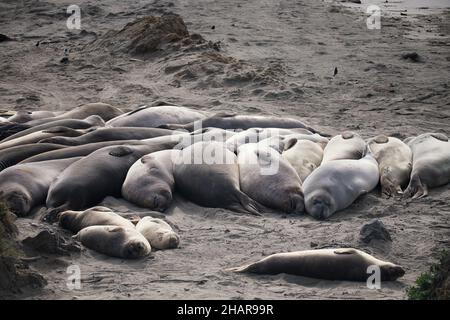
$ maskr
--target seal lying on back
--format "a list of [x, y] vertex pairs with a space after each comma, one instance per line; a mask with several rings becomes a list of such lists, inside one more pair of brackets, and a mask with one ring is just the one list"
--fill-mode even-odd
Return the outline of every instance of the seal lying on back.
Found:
[[205, 117], [202, 113], [185, 107], [169, 106], [161, 106], [149, 107], [145, 106], [119, 116], [109, 121], [107, 124], [113, 127], [151, 127], [155, 128], [162, 125], [171, 124], [186, 124]]
[[63, 170], [81, 158], [69, 158], [71, 159], [55, 160], [25, 164], [21, 164], [8, 168], [0, 173], [0, 198], [5, 201], [12, 212], [19, 216], [26, 216], [34, 207], [44, 204], [50, 185]]
[[117, 146], [106, 147], [96, 151], [70, 166], [60, 174], [56, 180], [51, 184], [46, 202], [48, 208], [54, 210], [50, 210], [44, 220], [50, 221], [54, 221], [58, 213], [65, 210], [79, 210], [94, 206], [101, 202], [107, 196], [120, 197], [122, 186], [129, 168], [141, 157], [146, 154], [160, 150], [172, 148], [176, 142], [167, 142], [153, 145]]
[[120, 127], [118, 128], [99, 128], [97, 129], [77, 137], [54, 137], [42, 140], [43, 143], [49, 143], [74, 146], [77, 145], [82, 145], [92, 143], [109, 141], [132, 140], [136, 140], [147, 139], [166, 135], [170, 135], [174, 132], [171, 130], [155, 128], [146, 128], [124, 127]]
[[173, 159], [182, 151], [178, 150], [163, 150], [146, 155], [134, 163], [129, 170], [122, 187], [122, 194], [123, 198], [138, 206], [162, 212], [168, 208], [172, 201], [172, 195], [175, 184], [173, 173]]
[[444, 185], [450, 182], [450, 142], [445, 134], [435, 133], [425, 133], [413, 139], [408, 144], [413, 152], [413, 162], [410, 182], [404, 194], [406, 197], [421, 198], [428, 195], [428, 189]]
[[28, 134], [28, 135], [0, 143], [0, 150], [16, 146], [27, 144], [35, 143], [40, 141], [43, 139], [55, 136], [78, 136], [83, 134], [83, 131], [64, 127], [56, 127], [48, 129], [39, 131]]
[[275, 150], [269, 147], [260, 146], [255, 143], [251, 143], [240, 146], [238, 150], [238, 155], [239, 173], [241, 190], [251, 198], [268, 207], [287, 213], [302, 213], [304, 209], [304, 202], [300, 179], [293, 167]]
[[369, 267], [374, 266], [378, 267], [380, 271], [381, 281], [393, 281], [403, 276], [405, 272], [403, 268], [395, 264], [378, 259], [362, 251], [351, 248], [344, 248], [340, 249], [322, 249], [273, 254], [255, 263], [236, 268], [228, 269], [228, 271], [243, 273], [267, 274], [272, 275], [283, 273], [313, 278], [329, 280], [354, 281], [366, 282], [373, 272]]
[[169, 249], [173, 249], [178, 247], [180, 241], [179, 237], [173, 230], [170, 225], [161, 219], [149, 217], [148, 216], [143, 218], [137, 223], [136, 228], [149, 242], [152, 248], [155, 248], [161, 250]]
[[86, 129], [97, 126], [104, 126], [105, 123], [101, 117], [94, 115], [82, 120], [78, 119], [65, 119], [49, 122], [41, 125], [35, 126], [17, 133], [11, 136], [4, 140], [5, 141], [11, 140], [20, 137], [27, 135], [31, 133], [48, 129], [55, 127], [65, 127], [73, 129]]
[[151, 252], [151, 247], [147, 239], [134, 228], [127, 228], [119, 226], [106, 226], [92, 226], [82, 229], [78, 234], [74, 236], [74, 239], [78, 240], [86, 247], [106, 255], [119, 258], [130, 259], [134, 259], [141, 258], [147, 255]]
[[408, 184], [412, 167], [412, 151], [407, 145], [397, 138], [380, 135], [368, 141], [368, 145], [379, 165], [380, 177], [380, 182], [383, 194], [390, 196], [403, 193], [402, 188]]
[[55, 145], [51, 144], [41, 144], [30, 144], [22, 145], [1, 150], [0, 155], [0, 171], [17, 164], [23, 160], [36, 155], [50, 151], [54, 150], [58, 150], [64, 148], [64, 146]]
[[308, 213], [317, 219], [325, 219], [329, 217], [337, 211], [344, 209], [349, 206], [361, 195], [369, 192], [377, 186], [379, 179], [378, 163], [369, 152], [364, 158], [357, 160], [333, 160], [323, 164], [309, 175], [305, 180], [303, 184], [303, 188], [305, 199], [305, 208]]
[[176, 129], [182, 129], [190, 131], [203, 127], [213, 127], [225, 129], [239, 129], [262, 128], [303, 128], [315, 133], [317, 131], [309, 127], [299, 120], [290, 118], [271, 116], [241, 115], [225, 113], [220, 113], [213, 116], [205, 118], [197, 122], [192, 122], [184, 125], [172, 124], [161, 127], [175, 130]]
[[97, 115], [101, 117], [105, 122], [123, 113], [121, 110], [108, 104], [104, 103], [88, 103], [77, 107], [53, 117], [46, 118], [33, 120], [26, 123], [27, 125], [34, 126], [39, 125], [50, 122], [65, 119], [84, 119], [92, 115]]
[[363, 155], [365, 151], [366, 147], [366, 143], [359, 135], [353, 132], [345, 132], [340, 135], [338, 135], [332, 138], [325, 147], [322, 162], [322, 164], [332, 160], [351, 159], [360, 159]]
[[60, 226], [73, 232], [76, 233], [85, 228], [90, 226], [99, 225], [105, 225], [120, 226], [128, 228], [134, 228], [134, 224], [130, 221], [113, 212], [112, 210], [106, 207], [98, 206], [82, 211], [68, 211], [62, 212], [59, 216], [59, 222]]
[[250, 213], [259, 215], [257, 203], [242, 192], [239, 185], [239, 169], [236, 155], [225, 147], [225, 143], [213, 142], [197, 142], [186, 148], [181, 152], [179, 156], [174, 162], [174, 175], [176, 183], [176, 189], [188, 199], [202, 206], [217, 208], [224, 208], [239, 212]]

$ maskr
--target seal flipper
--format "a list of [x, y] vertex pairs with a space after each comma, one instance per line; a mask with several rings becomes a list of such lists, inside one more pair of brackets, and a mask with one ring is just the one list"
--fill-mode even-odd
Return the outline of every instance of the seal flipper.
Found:
[[254, 264], [249, 264], [240, 267], [236, 267], [224, 269], [225, 272], [244, 273], [247, 272], [252, 272], [251, 269], [251, 268], [253, 265]]
[[427, 196], [428, 194], [428, 187], [422, 183], [419, 176], [417, 175], [413, 175], [407, 188], [404, 193], [404, 197], [412, 197], [412, 199], [419, 199]]
[[355, 249], [351, 248], [346, 248], [342, 249], [337, 249], [333, 251], [334, 254], [341, 255], [346, 255], [355, 254], [358, 252]]
[[109, 155], [116, 157], [121, 157], [126, 156], [133, 153], [133, 150], [130, 148], [126, 146], [119, 146], [113, 149], [109, 152]]
[[238, 190], [237, 199], [241, 206], [235, 205], [228, 207], [232, 210], [239, 212], [247, 213], [258, 216], [261, 216], [260, 210], [261, 206], [255, 201], [242, 192]]
[[69, 206], [66, 204], [64, 204], [60, 206], [55, 208], [49, 208], [42, 218], [42, 220], [51, 224], [59, 220], [59, 217], [61, 213], [69, 209]]

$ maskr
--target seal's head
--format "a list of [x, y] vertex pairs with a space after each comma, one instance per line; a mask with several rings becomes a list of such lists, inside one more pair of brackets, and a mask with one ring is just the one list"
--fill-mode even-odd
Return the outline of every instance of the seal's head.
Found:
[[146, 193], [146, 202], [148, 203], [147, 207], [151, 209], [156, 211], [163, 212], [169, 207], [172, 201], [172, 194], [170, 190], [163, 189], [159, 189], [152, 192]]
[[384, 281], [394, 281], [399, 278], [403, 276], [405, 274], [405, 270], [400, 266], [392, 263], [385, 263], [387, 264], [381, 266], [380, 271], [381, 269], [381, 280]]
[[149, 254], [151, 250], [151, 248], [148, 242], [146, 243], [140, 240], [130, 240], [125, 247], [125, 251], [123, 256], [128, 259], [135, 259], [143, 257]]
[[329, 192], [324, 190], [320, 189], [310, 194], [306, 197], [305, 202], [306, 211], [312, 216], [317, 219], [322, 220], [329, 218], [336, 210], [337, 207], [334, 199]]
[[26, 216], [32, 208], [31, 207], [31, 197], [27, 194], [23, 192], [18, 191], [14, 191], [7, 194], [1, 196], [1, 199], [5, 202], [8, 207], [10, 211], [18, 216]]

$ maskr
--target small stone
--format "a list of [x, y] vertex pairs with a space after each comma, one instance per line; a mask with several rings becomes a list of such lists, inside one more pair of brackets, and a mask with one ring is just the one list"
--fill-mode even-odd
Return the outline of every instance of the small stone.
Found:
[[407, 60], [411, 60], [413, 62], [421, 62], [422, 60], [421, 56], [416, 52], [405, 52], [401, 54], [402, 59]]
[[366, 224], [361, 228], [360, 235], [361, 240], [365, 243], [369, 243], [373, 240], [392, 241], [391, 237], [388, 230], [386, 228], [382, 221], [378, 219], [375, 219], [370, 222]]

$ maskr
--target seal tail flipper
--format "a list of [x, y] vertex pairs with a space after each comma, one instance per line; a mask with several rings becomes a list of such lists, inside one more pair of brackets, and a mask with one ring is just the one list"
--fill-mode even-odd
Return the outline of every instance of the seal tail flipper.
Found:
[[243, 266], [230, 268], [224, 269], [225, 272], [244, 273], [247, 272], [251, 272], [251, 268], [252, 264], [248, 264]]
[[319, 131], [311, 127], [307, 126], [305, 126], [305, 130], [306, 129], [312, 132], [313, 133], [319, 134], [320, 136], [329, 138], [333, 136], [330, 134]]
[[403, 197], [412, 197], [412, 199], [419, 199], [427, 196], [428, 194], [428, 190], [427, 186], [422, 183], [419, 176], [417, 175], [413, 175], [415, 176], [412, 176], [409, 184], [403, 195], [405, 196]]
[[241, 192], [239, 192], [238, 199], [242, 207], [240, 211], [243, 209], [243, 212], [258, 216], [261, 216], [261, 212], [262, 206], [258, 203], [250, 198], [248, 196]]

